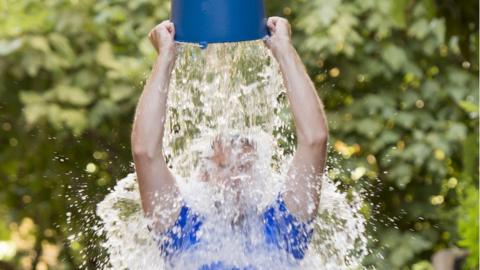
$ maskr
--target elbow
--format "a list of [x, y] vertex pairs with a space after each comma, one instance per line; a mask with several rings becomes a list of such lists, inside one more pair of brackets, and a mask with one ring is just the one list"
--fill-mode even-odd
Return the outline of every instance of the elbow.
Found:
[[155, 149], [150, 149], [142, 146], [140, 147], [132, 147], [132, 153], [134, 160], [139, 161], [143, 161], [148, 162], [156, 160], [163, 156], [162, 151], [157, 151], [156, 147]]
[[152, 151], [149, 151], [146, 147], [138, 146], [133, 146], [132, 144], [132, 152], [134, 159], [153, 159], [154, 157]]
[[319, 132], [316, 132], [312, 134], [308, 134], [301, 136], [299, 136], [298, 143], [302, 145], [306, 146], [310, 148], [325, 149], [327, 146], [329, 136], [327, 131], [323, 131]]
[[134, 159], [139, 160], [151, 160], [156, 158], [156, 151], [152, 147], [148, 147], [148, 146], [141, 142], [137, 142], [139, 141], [134, 139], [136, 138], [132, 138], [131, 148]]

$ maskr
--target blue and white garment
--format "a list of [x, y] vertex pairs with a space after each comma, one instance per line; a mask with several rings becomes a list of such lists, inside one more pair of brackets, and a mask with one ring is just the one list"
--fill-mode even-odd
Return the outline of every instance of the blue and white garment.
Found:
[[[312, 221], [304, 222], [299, 221], [296, 217], [290, 214], [281, 195], [277, 195], [273, 203], [268, 206], [258, 218], [259, 230], [263, 241], [262, 246], [270, 252], [277, 254], [283, 254], [289, 258], [289, 261], [299, 261], [304, 258], [313, 234]], [[175, 269], [175, 262], [182, 253], [187, 253], [195, 249], [202, 244], [202, 234], [199, 233], [206, 220], [200, 215], [196, 213], [185, 203], [183, 203], [178, 217], [175, 223], [160, 236], [157, 238], [157, 242], [163, 256], [167, 265]], [[226, 263], [221, 260], [213, 261], [201, 264], [197, 269], [202, 270], [254, 270], [258, 269], [255, 265], [237, 266], [230, 263]], [[246, 247], [253, 256], [258, 253], [253, 248]], [[187, 259], [195, 260], [187, 256]]]

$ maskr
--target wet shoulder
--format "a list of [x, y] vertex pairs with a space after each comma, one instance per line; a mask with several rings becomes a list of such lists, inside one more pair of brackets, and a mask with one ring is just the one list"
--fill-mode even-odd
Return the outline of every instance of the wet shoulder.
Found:
[[202, 220], [198, 214], [186, 203], [182, 201], [182, 205], [175, 223], [162, 233], [157, 235], [155, 239], [163, 257], [169, 258], [177, 253], [177, 252], [185, 250], [189, 248], [198, 242], [197, 233], [202, 224]]
[[280, 249], [285, 251], [296, 259], [303, 259], [307, 250], [313, 234], [313, 220], [303, 221], [299, 219], [290, 213], [282, 196], [278, 194], [273, 202], [265, 210], [262, 216], [264, 226], [264, 230], [267, 244], [275, 246]]

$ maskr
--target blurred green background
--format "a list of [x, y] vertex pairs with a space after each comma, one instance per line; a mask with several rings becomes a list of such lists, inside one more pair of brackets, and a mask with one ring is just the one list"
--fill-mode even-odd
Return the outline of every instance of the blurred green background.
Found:
[[[471, 252], [463, 269], [478, 269], [478, 157], [479, 99], [478, 66], [479, 54], [478, 1], [426, 0], [271, 0], [267, 2], [267, 14], [287, 17], [293, 25], [294, 42], [326, 106], [331, 133], [330, 144], [330, 176], [346, 186], [363, 186], [370, 202], [362, 210], [370, 219], [371, 248], [374, 254], [365, 259], [365, 265], [383, 269], [432, 269], [429, 262], [433, 253], [446, 248], [461, 247]], [[67, 238], [87, 226], [96, 204], [120, 178], [132, 171], [129, 139], [134, 108], [155, 56], [146, 35], [152, 27], [169, 16], [169, 1], [147, 0], [0, 0], [0, 269], [98, 269], [98, 239], [88, 232], [80, 235], [71, 244]]]

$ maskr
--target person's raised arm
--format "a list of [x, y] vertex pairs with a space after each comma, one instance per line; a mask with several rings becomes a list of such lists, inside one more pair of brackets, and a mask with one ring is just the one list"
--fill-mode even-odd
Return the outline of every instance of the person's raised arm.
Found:
[[171, 225], [178, 214], [180, 207], [174, 207], [177, 203], [179, 192], [174, 178], [168, 167], [163, 154], [163, 148], [164, 125], [166, 118], [167, 101], [169, 84], [176, 57], [176, 50], [174, 40], [174, 27], [172, 22], [164, 21], [152, 29], [149, 34], [149, 38], [158, 54], [150, 75], [145, 85], [136, 110], [131, 139], [131, 145], [140, 192], [142, 205], [145, 215], [154, 218], [155, 230], [161, 232]]
[[291, 29], [287, 20], [279, 17], [270, 17], [266, 23], [272, 35], [265, 42], [266, 46], [270, 49], [279, 64], [282, 74], [295, 124], [297, 139], [297, 148], [287, 178], [285, 190], [283, 197], [290, 212], [301, 219], [306, 220], [313, 218], [317, 213], [321, 183], [321, 179], [325, 165], [327, 148], [328, 128], [322, 102], [317, 94], [313, 83], [309, 77], [301, 60], [291, 42]]

